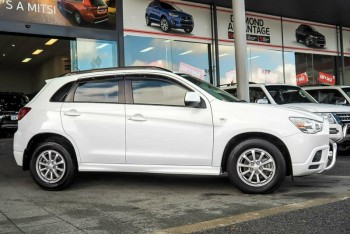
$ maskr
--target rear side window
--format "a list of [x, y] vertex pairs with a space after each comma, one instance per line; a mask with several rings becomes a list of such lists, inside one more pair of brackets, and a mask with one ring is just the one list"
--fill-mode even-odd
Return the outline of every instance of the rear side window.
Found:
[[56, 92], [51, 98], [50, 101], [53, 102], [64, 102], [65, 99], [72, 86], [74, 83], [75, 82], [70, 82], [64, 85], [57, 91]]
[[73, 101], [76, 102], [102, 103], [117, 103], [119, 102], [118, 98], [119, 92], [119, 80], [115, 78], [115, 79], [100, 80], [96, 80], [84, 82], [79, 83], [74, 95]]

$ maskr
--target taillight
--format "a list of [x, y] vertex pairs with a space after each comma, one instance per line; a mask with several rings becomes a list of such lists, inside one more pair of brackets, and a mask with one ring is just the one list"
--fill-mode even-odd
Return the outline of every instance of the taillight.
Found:
[[18, 121], [19, 121], [32, 109], [29, 107], [24, 107], [22, 108], [21, 108], [18, 114]]

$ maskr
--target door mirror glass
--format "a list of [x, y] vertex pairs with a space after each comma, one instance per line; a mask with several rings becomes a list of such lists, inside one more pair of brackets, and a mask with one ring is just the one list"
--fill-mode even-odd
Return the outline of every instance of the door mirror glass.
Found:
[[256, 102], [256, 103], [261, 104], [269, 104], [268, 99], [264, 98], [260, 99], [259, 98]]
[[191, 107], [199, 107], [201, 102], [201, 98], [200, 97], [197, 93], [193, 92], [187, 92], [185, 98], [185, 105]]

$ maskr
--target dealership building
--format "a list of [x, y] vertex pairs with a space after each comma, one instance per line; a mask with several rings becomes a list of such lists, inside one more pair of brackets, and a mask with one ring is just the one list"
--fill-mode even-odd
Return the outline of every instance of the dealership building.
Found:
[[[319, 1], [268, 0], [263, 1], [245, 0], [245, 11], [235, 9], [236, 3], [244, 1], [210, 0], [183, 1], [179, 0], [162, 0], [154, 2], [150, 0], [41, 0], [34, 1], [23, 0], [0, 0], [0, 91], [25, 93], [29, 95], [35, 94], [44, 85], [45, 80], [72, 71], [100, 68], [127, 66], [159, 66], [170, 70], [188, 73], [217, 85], [224, 85], [237, 82], [236, 75], [241, 68], [236, 66], [236, 60], [240, 59], [236, 52], [235, 43], [239, 38], [246, 42], [245, 54], [246, 81], [261, 83], [283, 83], [297, 85], [325, 84], [330, 85], [341, 84], [350, 85], [350, 17], [346, 17], [350, 4], [346, 0], [333, 1], [329, 0]], [[243, 26], [246, 35], [235, 35], [237, 25]], [[243, 16], [243, 23], [237, 24], [238, 16]]]

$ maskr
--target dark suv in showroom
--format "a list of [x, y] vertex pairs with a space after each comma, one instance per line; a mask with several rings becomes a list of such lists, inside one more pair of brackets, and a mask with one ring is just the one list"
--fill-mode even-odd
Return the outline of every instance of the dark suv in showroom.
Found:
[[311, 47], [311, 46], [316, 47], [324, 47], [326, 44], [326, 39], [324, 35], [320, 33], [313, 27], [309, 25], [303, 24], [301, 24], [296, 30], [295, 34], [296, 36], [296, 40], [297, 42], [301, 41], [305, 43], [306, 46]]
[[166, 32], [170, 32], [171, 28], [178, 29], [183, 29], [187, 33], [192, 33], [194, 26], [193, 16], [184, 12], [179, 8], [173, 4], [168, 3], [157, 0], [151, 2], [148, 6], [146, 10], [145, 19], [146, 19], [146, 23], [149, 27], [153, 23], [159, 24], [162, 31]]
[[83, 20], [84, 22], [93, 23], [100, 23], [108, 20], [108, 7], [105, 1], [103, 0], [58, 0], [57, 3], [58, 8], [61, 12], [65, 11], [73, 15], [74, 19], [77, 24], [82, 24]]
[[18, 114], [19, 110], [26, 104], [27, 104], [29, 100], [27, 96], [26, 95], [22, 93], [6, 92], [0, 92], [0, 135], [4, 135], [10, 132], [14, 132], [17, 129], [18, 123], [17, 124]]

